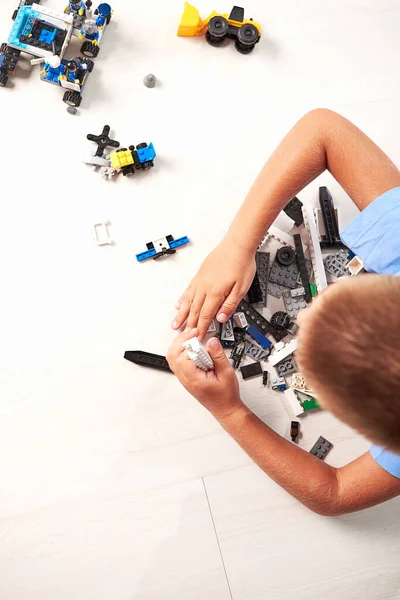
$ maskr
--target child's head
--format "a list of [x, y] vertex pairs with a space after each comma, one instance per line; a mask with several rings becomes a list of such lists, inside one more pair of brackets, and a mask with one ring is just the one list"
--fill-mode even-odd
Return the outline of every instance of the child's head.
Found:
[[357, 429], [372, 441], [400, 453], [400, 278], [375, 275], [362, 275], [343, 280], [331, 286], [318, 297], [309, 308], [299, 315], [300, 326], [296, 356], [299, 368], [321, 405], [329, 410], [344, 422]]

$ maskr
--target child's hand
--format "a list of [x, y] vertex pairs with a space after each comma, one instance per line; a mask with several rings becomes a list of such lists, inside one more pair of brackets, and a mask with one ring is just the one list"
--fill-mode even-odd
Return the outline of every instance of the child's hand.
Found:
[[182, 346], [183, 342], [198, 335], [198, 329], [187, 329], [178, 336], [171, 346], [166, 357], [170, 367], [187, 391], [193, 396], [219, 420], [223, 420], [231, 416], [238, 409], [244, 407], [239, 394], [239, 386], [235, 372], [230, 365], [219, 341], [215, 337], [209, 340], [206, 348], [214, 362], [214, 370], [204, 371], [196, 366]]
[[249, 289], [254, 277], [256, 269], [254, 254], [243, 250], [231, 243], [226, 239], [219, 244], [208, 256], [176, 305], [178, 312], [172, 324], [172, 329], [179, 329], [187, 319], [187, 327], [199, 327], [199, 338], [203, 339], [212, 320], [216, 315], [218, 321], [222, 323], [227, 321], [234, 312], [238, 304]]

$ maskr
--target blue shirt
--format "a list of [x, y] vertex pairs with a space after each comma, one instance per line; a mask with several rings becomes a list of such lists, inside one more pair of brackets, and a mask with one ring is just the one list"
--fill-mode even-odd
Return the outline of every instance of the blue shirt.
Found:
[[[366, 209], [356, 216], [344, 230], [341, 234], [341, 238], [345, 245], [363, 260], [364, 268], [369, 272], [391, 275], [400, 276], [400, 186], [384, 193], [366, 207]], [[372, 457], [380, 466], [393, 476], [400, 478], [400, 456], [378, 446], [373, 446], [370, 451]]]

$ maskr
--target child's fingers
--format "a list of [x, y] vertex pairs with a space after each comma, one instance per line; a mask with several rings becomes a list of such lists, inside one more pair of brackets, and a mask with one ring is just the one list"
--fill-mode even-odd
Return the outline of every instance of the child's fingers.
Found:
[[197, 327], [200, 313], [202, 309], [205, 299], [206, 295], [204, 291], [197, 289], [196, 293], [191, 304], [190, 310], [187, 322], [188, 327]]
[[215, 316], [219, 307], [224, 298], [223, 294], [213, 294], [211, 293], [207, 295], [200, 313], [198, 321], [199, 339], [202, 340], [206, 334], [212, 320]]
[[235, 285], [231, 292], [221, 305], [217, 311], [217, 320], [222, 323], [226, 322], [232, 315], [235, 311], [240, 301], [242, 300], [244, 293]]

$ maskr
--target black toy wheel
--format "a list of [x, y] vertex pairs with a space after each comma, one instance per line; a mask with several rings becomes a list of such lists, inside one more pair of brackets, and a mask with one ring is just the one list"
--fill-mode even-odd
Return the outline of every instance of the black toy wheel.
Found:
[[111, 13], [106, 19], [107, 26], [108, 24], [109, 26], [112, 17]]
[[82, 61], [82, 63], [87, 65], [87, 69], [90, 74], [93, 70], [94, 66], [95, 63], [91, 60], [85, 57]]
[[289, 247], [281, 247], [283, 248], [279, 248], [276, 254], [276, 258], [279, 263], [284, 266], [288, 266], [292, 264], [295, 260], [295, 253], [293, 249]]
[[146, 161], [146, 162], [142, 164], [142, 170], [147, 170], [155, 166], [153, 161]]
[[66, 91], [63, 97], [63, 102], [64, 102], [70, 106], [77, 107], [79, 107], [81, 103], [82, 99], [82, 98], [79, 92], [73, 91]]
[[220, 47], [224, 45], [225, 43], [225, 38], [217, 38], [213, 37], [207, 30], [206, 35], [206, 41], [212, 46], [216, 47]]
[[0, 54], [5, 54], [8, 46], [7, 43], [2, 43], [0, 47]]
[[147, 146], [147, 143], [141, 143], [139, 144], [138, 144], [136, 148], [137, 148], [137, 150], [144, 148], [148, 147]]
[[275, 328], [279, 330], [283, 330], [285, 329], [290, 325], [291, 321], [289, 316], [286, 312], [282, 311], [277, 311], [279, 312], [274, 313], [271, 318], [271, 323]]
[[258, 42], [259, 38], [259, 33], [255, 25], [251, 24], [245, 24], [240, 27], [237, 33], [237, 38], [240, 44], [244, 46], [254, 47], [254, 45]]
[[12, 19], [14, 22], [18, 14], [18, 9], [14, 10], [12, 17]]
[[220, 16], [215, 16], [209, 21], [208, 28], [208, 32], [211, 37], [220, 39], [225, 37], [229, 30], [229, 26], [228, 21], [224, 18]]
[[100, 50], [99, 46], [94, 46], [91, 42], [85, 41], [82, 45], [80, 50], [83, 55], [90, 58], [95, 58], [99, 55]]
[[8, 81], [8, 77], [7, 73], [1, 72], [0, 73], [0, 87], [4, 87], [6, 86]]

